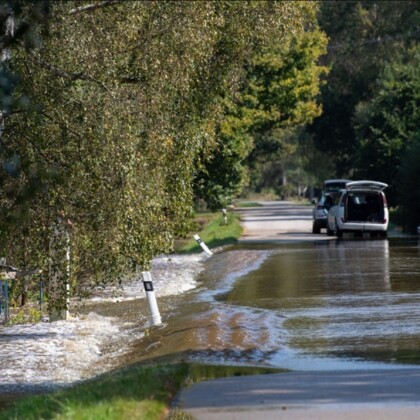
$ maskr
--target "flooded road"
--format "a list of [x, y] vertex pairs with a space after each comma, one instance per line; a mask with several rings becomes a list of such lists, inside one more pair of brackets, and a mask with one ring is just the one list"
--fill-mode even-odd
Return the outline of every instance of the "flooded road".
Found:
[[147, 337], [153, 350], [143, 357], [180, 354], [185, 359], [227, 364], [232, 363], [252, 364], [299, 370], [325, 370], [393, 367], [420, 362], [420, 247], [416, 240], [385, 240], [338, 240], [296, 244], [239, 246], [216, 255], [207, 261], [201, 288], [191, 293], [175, 318], [160, 332]]
[[142, 283], [138, 278], [126, 283], [122, 290], [105, 290], [77, 310], [79, 315], [72, 321], [4, 328], [0, 326], [0, 376], [0, 394], [33, 386], [39, 388], [66, 384], [136, 362], [160, 359], [179, 360], [226, 365], [244, 365], [283, 368], [306, 371], [317, 370], [391, 369], [420, 364], [420, 246], [417, 238], [362, 239], [346, 238], [338, 240], [327, 236], [311, 234], [311, 208], [281, 203], [250, 210], [244, 216], [245, 233], [243, 242], [236, 246], [216, 251], [212, 257], [200, 254], [186, 256], [176, 255], [156, 259], [152, 273], [163, 325], [148, 329], [149, 314]]

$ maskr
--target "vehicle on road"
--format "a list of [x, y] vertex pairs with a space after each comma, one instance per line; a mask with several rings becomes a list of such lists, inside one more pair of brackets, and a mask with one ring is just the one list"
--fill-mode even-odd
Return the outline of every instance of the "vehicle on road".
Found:
[[319, 234], [321, 230], [327, 228], [327, 217], [329, 209], [333, 204], [336, 197], [339, 193], [335, 192], [336, 193], [326, 193], [328, 194], [323, 193], [318, 202], [315, 203], [312, 213], [313, 219], [312, 229], [312, 233]]
[[345, 189], [347, 183], [352, 181], [348, 179], [329, 179], [324, 181], [323, 188], [323, 193], [326, 193], [325, 194], [338, 192], [341, 190]]
[[359, 236], [365, 232], [382, 237], [386, 238], [389, 219], [386, 197], [383, 191], [388, 185], [377, 181], [363, 180], [361, 181], [353, 181], [345, 183], [345, 188], [337, 197], [335, 203], [330, 207], [327, 217], [327, 235], [333, 235], [340, 237], [346, 232], [352, 232]]
[[314, 206], [312, 213], [313, 222], [312, 227], [312, 233], [319, 234], [321, 230], [327, 228], [327, 217], [329, 209], [333, 204], [339, 194], [340, 190], [344, 189], [347, 182], [350, 182], [350, 180], [344, 179], [329, 179], [324, 181], [323, 186], [322, 194], [318, 201], [313, 202]]

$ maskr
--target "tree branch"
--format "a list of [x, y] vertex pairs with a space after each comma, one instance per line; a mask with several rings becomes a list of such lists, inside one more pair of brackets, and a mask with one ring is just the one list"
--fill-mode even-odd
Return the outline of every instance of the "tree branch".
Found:
[[73, 15], [93, 10], [98, 8], [105, 7], [121, 1], [119, 0], [106, 0], [92, 4], [78, 7], [75, 8], [70, 10], [69, 15]]
[[33, 53], [31, 53], [32, 56], [38, 64], [46, 69], [52, 73], [56, 76], [61, 77], [75, 81], [76, 80], [80, 80], [93, 82], [98, 84], [108, 92], [113, 97], [112, 91], [102, 82], [96, 79], [81, 72], [75, 73], [69, 73], [62, 70], [45, 61], [38, 57]]

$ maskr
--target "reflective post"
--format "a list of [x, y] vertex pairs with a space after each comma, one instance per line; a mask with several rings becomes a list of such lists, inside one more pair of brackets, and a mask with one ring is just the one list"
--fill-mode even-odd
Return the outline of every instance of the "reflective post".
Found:
[[201, 247], [205, 253], [211, 256], [212, 255], [214, 254], [212, 252], [201, 239], [199, 236], [200, 235], [194, 235], [194, 238]]
[[148, 302], [149, 308], [151, 315], [150, 321], [152, 326], [156, 326], [162, 323], [157, 303], [152, 280], [150, 272], [146, 271], [142, 272], [143, 282]]
[[226, 209], [222, 209], [222, 211], [224, 219], [224, 224], [226, 225], [228, 224], [227, 219], [227, 211]]

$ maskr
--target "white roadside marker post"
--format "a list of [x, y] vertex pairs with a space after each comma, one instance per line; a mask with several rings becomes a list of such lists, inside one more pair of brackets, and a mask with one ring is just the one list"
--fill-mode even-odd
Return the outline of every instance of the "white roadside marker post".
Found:
[[212, 252], [201, 239], [199, 236], [200, 235], [194, 235], [194, 238], [201, 247], [205, 253], [211, 256], [212, 255], [214, 254]]
[[222, 211], [224, 219], [224, 224], [226, 225], [228, 224], [227, 219], [227, 211], [226, 209], [222, 209]]
[[147, 271], [143, 272], [142, 271], [143, 283], [146, 294], [151, 315], [150, 321], [152, 326], [156, 326], [162, 324], [161, 317], [159, 311], [155, 294], [152, 280], [150, 272]]

